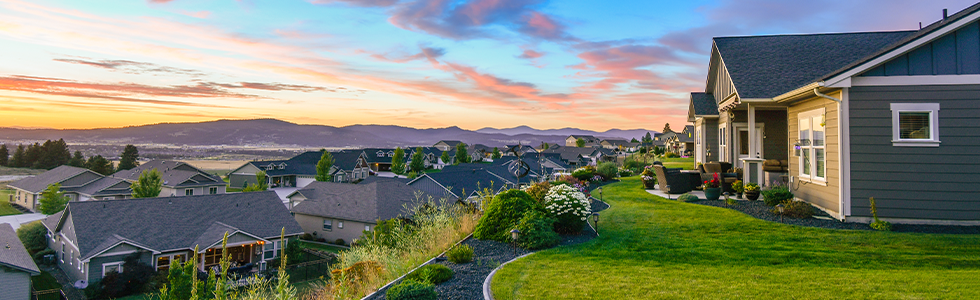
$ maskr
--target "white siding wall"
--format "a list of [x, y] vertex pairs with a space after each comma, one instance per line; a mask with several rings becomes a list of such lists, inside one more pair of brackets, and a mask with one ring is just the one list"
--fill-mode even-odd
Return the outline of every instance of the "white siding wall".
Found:
[[25, 272], [15, 270], [4, 267], [0, 267], [0, 299], [21, 300], [29, 300], [31, 295], [30, 286], [30, 274]]

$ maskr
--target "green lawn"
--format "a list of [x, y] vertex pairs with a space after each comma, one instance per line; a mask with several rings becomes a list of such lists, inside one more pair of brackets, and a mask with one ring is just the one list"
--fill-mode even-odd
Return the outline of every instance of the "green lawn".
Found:
[[4, 189], [5, 186], [0, 186], [0, 216], [21, 214], [21, 212], [15, 209], [9, 204], [10, 195], [14, 195], [14, 191], [10, 189]]
[[600, 214], [599, 231], [602, 236], [584, 244], [547, 250], [506, 265], [494, 278], [492, 288], [496, 299], [634, 299], [671, 298], [728, 299], [732, 298], [773, 299], [922, 299], [927, 298], [980, 299], [980, 235], [939, 235], [819, 229], [786, 225], [759, 220], [732, 210], [666, 200], [644, 192], [637, 177], [632, 177], [605, 187], [605, 199], [613, 206]]
[[[31, 283], [33, 287], [34, 291], [41, 291], [53, 289], [60, 289], [61, 285], [57, 281], [51, 274], [43, 270], [40, 275], [31, 277]], [[49, 300], [47, 299], [55, 300], [60, 299], [60, 293], [53, 293], [51, 294], [46, 294], [39, 297], [39, 300]]]
[[0, 166], [0, 175], [37, 175], [46, 172], [47, 170], [40, 169], [20, 168], [16, 168], [6, 167]]

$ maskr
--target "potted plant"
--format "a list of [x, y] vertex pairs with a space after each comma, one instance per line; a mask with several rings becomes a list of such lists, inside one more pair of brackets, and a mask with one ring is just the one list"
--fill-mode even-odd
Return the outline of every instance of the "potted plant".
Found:
[[641, 174], [641, 178], [645, 189], [655, 189], [656, 181], [656, 176], [653, 170], [652, 171], [652, 166], [646, 166]]
[[705, 194], [706, 200], [718, 200], [720, 196], [722, 188], [721, 189], [719, 177], [717, 173], [715, 173], [712, 180], [704, 182], [702, 188]]
[[760, 187], [755, 183], [749, 183], [744, 185], [744, 191], [745, 195], [748, 200], [758, 200], [760, 193]]
[[736, 194], [736, 199], [741, 199], [741, 196], [744, 191], [744, 188], [743, 183], [741, 180], [737, 180], [732, 184], [732, 188]]

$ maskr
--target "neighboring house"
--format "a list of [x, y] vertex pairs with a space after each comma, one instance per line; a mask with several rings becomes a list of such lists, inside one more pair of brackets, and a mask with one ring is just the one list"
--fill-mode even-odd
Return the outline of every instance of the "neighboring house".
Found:
[[18, 237], [15, 231], [11, 225], [6, 223], [0, 223], [0, 299], [21, 300], [26, 300], [33, 299], [32, 294], [31, 276], [35, 276], [40, 275], [40, 271]]
[[368, 166], [366, 155], [363, 150], [344, 150], [331, 153], [334, 163], [330, 170], [330, 174], [332, 175], [334, 182], [352, 182], [365, 179], [369, 177], [370, 170]]
[[442, 151], [455, 151], [457, 145], [463, 142], [460, 141], [452, 140], [441, 140], [432, 146]]
[[[568, 175], [573, 167], [561, 161], [559, 153], [541, 153], [539, 154], [529, 154], [525, 155], [521, 158], [527, 166], [529, 170], [528, 178], [540, 182], [541, 178], [554, 179], [562, 175]], [[517, 157], [509, 156], [494, 161], [492, 165], [497, 165], [504, 166], [512, 174], [518, 170], [517, 163]]]
[[544, 153], [555, 153], [561, 156], [560, 157], [561, 161], [573, 167], [581, 167], [591, 165], [596, 165], [597, 162], [596, 157], [602, 154], [601, 153], [598, 147], [562, 147], [557, 149], [548, 149], [541, 152]]
[[536, 152], [541, 152], [547, 149], [556, 149], [564, 146], [556, 143], [544, 143], [540, 145], [539, 144], [539, 148], [534, 148], [538, 151]]
[[479, 197], [479, 193], [485, 190], [495, 194], [505, 189], [513, 186], [513, 183], [500, 176], [489, 171], [485, 168], [453, 171], [446, 171], [422, 174], [408, 183], [410, 187], [420, 190], [429, 195], [439, 198], [445, 198], [454, 201], [466, 201], [472, 203], [475, 198]]
[[538, 150], [531, 146], [521, 144], [523, 145], [507, 145], [503, 148], [499, 149], [501, 152], [502, 156], [512, 156], [515, 154], [510, 149], [515, 149], [520, 155], [531, 154], [535, 154], [539, 152]]
[[670, 135], [664, 142], [665, 149], [670, 152], [683, 156], [689, 156], [693, 155], [695, 142], [694, 136], [695, 126], [691, 125], [687, 125], [681, 132]]
[[584, 147], [596, 147], [600, 146], [600, 140], [593, 136], [589, 135], [571, 135], [565, 139], [565, 147], [577, 147], [577, 140], [580, 139], [584, 140], [585, 144]]
[[256, 174], [260, 171], [266, 171], [276, 169], [285, 169], [287, 160], [273, 160], [269, 161], [253, 161], [247, 162], [241, 166], [231, 171], [227, 176], [229, 180], [228, 187], [243, 188], [253, 184], [257, 184], [257, 179]]
[[[489, 161], [492, 159], [492, 155], [494, 147], [490, 147], [482, 144], [474, 144], [468, 146], [467, 149], [468, 154], [471, 156], [471, 161], [478, 162], [485, 161]], [[502, 150], [498, 148], [502, 155], [506, 149]]]
[[[99, 199], [111, 197], [126, 197], [132, 194], [128, 190], [128, 186], [122, 189], [127, 191], [120, 194], [104, 195], [100, 194], [92, 188], [86, 189], [80, 194], [78, 191], [91, 184], [102, 186], [105, 181], [101, 181], [104, 176], [88, 169], [73, 167], [64, 165], [35, 176], [21, 179], [7, 184], [8, 187], [14, 189], [15, 193], [13, 203], [17, 204], [35, 212], [39, 211], [39, 199], [42, 193], [49, 185], [56, 184], [61, 184], [61, 191], [65, 192], [66, 197], [71, 201], [86, 200], [93, 198]], [[84, 194], [89, 192], [93, 194]]]
[[422, 200], [426, 200], [419, 191], [406, 185], [405, 181], [393, 178], [379, 178], [375, 177], [371, 180], [357, 184], [349, 184], [325, 182], [315, 182], [287, 196], [291, 205], [295, 219], [305, 232], [332, 242], [341, 239], [346, 243], [350, 243], [361, 236], [363, 232], [373, 230], [379, 220], [386, 220], [396, 218], [409, 218], [410, 209]]
[[711, 93], [696, 92], [691, 93], [688, 117], [688, 121], [694, 123], [694, 153], [695, 163], [704, 163], [714, 161], [718, 161], [718, 149], [719, 145], [718, 134], [718, 121], [719, 115], [717, 103]]
[[916, 31], [871, 32], [828, 34], [730, 37], [713, 39], [705, 93], [715, 99], [719, 113], [717, 128], [706, 128], [718, 132], [718, 160], [749, 166], [744, 174], [746, 182], [768, 182], [777, 178], [757, 167], [763, 160], [788, 161], [788, 173], [784, 173], [797, 199], [807, 201], [842, 221], [869, 222], [872, 217], [868, 198], [875, 197], [878, 217], [896, 223], [980, 224], [980, 201], [975, 196], [980, 190], [974, 179], [975, 169], [970, 167], [980, 149], [980, 43], [980, 3]]
[[[391, 162], [394, 155], [395, 149], [391, 148], [367, 148], [363, 150], [366, 156], [367, 162], [372, 172], [389, 172], [391, 169]], [[406, 150], [406, 161], [408, 158], [408, 153], [412, 150]], [[450, 152], [451, 156], [454, 152]]]
[[177, 161], [159, 160], [154, 160], [142, 164], [133, 169], [120, 171], [113, 174], [110, 177], [123, 180], [129, 183], [136, 182], [142, 173], [147, 170], [156, 169], [161, 175], [163, 183], [159, 197], [174, 196], [184, 196], [214, 194], [222, 194], [226, 192], [226, 184], [220, 177], [203, 171], [189, 164]]
[[635, 143], [620, 139], [608, 139], [600, 142], [600, 145], [602, 148], [627, 152], [635, 152], [641, 144], [639, 142]]
[[[185, 261], [190, 257], [198, 258], [200, 271], [204, 271], [219, 264], [224, 233], [228, 234], [227, 251], [232, 259], [242, 265], [251, 264], [261, 269], [267, 260], [278, 257], [285, 244], [279, 240], [283, 228], [287, 239], [302, 234], [302, 230], [273, 191], [244, 193], [79, 202], [70, 202], [63, 211], [48, 217], [42, 222], [48, 231], [48, 246], [55, 251], [56, 262], [72, 282], [84, 279], [91, 284], [100, 281], [109, 271], [125, 272], [122, 265], [125, 258], [131, 255], [139, 255], [139, 261], [161, 271], [168, 270], [171, 265]], [[199, 247], [197, 254], [193, 253], [194, 247]]]
[[425, 168], [429, 169], [430, 168], [439, 169], [446, 164], [440, 161], [440, 157], [443, 151], [435, 147], [417, 147], [413, 148], [405, 148], [406, 156], [405, 163], [407, 168], [412, 162], [412, 158], [414, 155], [417, 148], [421, 148], [423, 156], [423, 164]]

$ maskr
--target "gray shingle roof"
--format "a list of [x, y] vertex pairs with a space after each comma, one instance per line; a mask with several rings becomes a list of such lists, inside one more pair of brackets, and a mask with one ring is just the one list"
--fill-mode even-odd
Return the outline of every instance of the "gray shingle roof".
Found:
[[[217, 222], [262, 238], [274, 238], [280, 236], [280, 230], [284, 227], [287, 235], [301, 234], [302, 230], [273, 191], [260, 192], [174, 197], [76, 202], [70, 202], [65, 210], [73, 222], [82, 258], [86, 259], [120, 241], [127, 241], [158, 251], [181, 249], [193, 249], [195, 245], [206, 246], [200, 241], [214, 237], [212, 230]], [[55, 214], [47, 218], [44, 223], [51, 229], [58, 224], [62, 214]]]
[[741, 98], [771, 98], [813, 82], [830, 73], [878, 51], [911, 35], [915, 31], [898, 31], [894, 32], [873, 32], [795, 35], [748, 36], [740, 37], [715, 37], [714, 43], [724, 62], [731, 78]]
[[446, 188], [453, 194], [459, 197], [466, 198], [472, 193], [487, 188], [495, 192], [508, 185], [510, 183], [505, 180], [485, 169], [472, 169], [468, 170], [446, 171], [425, 174], [409, 183], [409, 187], [424, 176], [429, 178]]
[[578, 155], [587, 156], [591, 156], [596, 150], [596, 148], [588, 147], [562, 147], [557, 149], [548, 149], [541, 152], [544, 153], [556, 153], [560, 154], [562, 160], [568, 162], [574, 161], [578, 161]]
[[40, 271], [27, 251], [17, 236], [12, 226], [6, 223], [0, 223], [0, 265], [24, 271], [34, 275], [40, 274]]
[[701, 92], [691, 92], [691, 102], [695, 115], [707, 115], [718, 116], [718, 110], [717, 103], [713, 95]]
[[[122, 179], [132, 182], [136, 181], [143, 172], [152, 169], [157, 169], [161, 174], [165, 186], [171, 187], [182, 186], [217, 185], [223, 185], [224, 181], [213, 175], [204, 172], [186, 163], [177, 161], [159, 160], [155, 160], [141, 164], [134, 169], [118, 171], [110, 176]], [[193, 179], [198, 182], [186, 182]], [[199, 175], [199, 178], [193, 178]]]
[[108, 194], [131, 194], [131, 191], [127, 189], [120, 189], [106, 190], [109, 188], [120, 183], [125, 183], [124, 186], [129, 186], [128, 182], [120, 178], [104, 177], [83, 186], [77, 188], [63, 189], [63, 191], [71, 191], [90, 196]]
[[352, 184], [325, 182], [318, 182], [312, 183], [302, 190], [302, 194], [308, 198], [292, 208], [294, 213], [371, 223], [381, 220], [385, 220], [407, 215], [409, 211], [406, 206], [410, 207], [417, 203], [417, 190], [407, 185], [403, 181], [378, 178], [368, 183]]
[[91, 172], [86, 169], [64, 165], [45, 172], [36, 176], [25, 178], [10, 183], [7, 185], [34, 193], [39, 193], [52, 184], [58, 183], [71, 178], [85, 172]]

